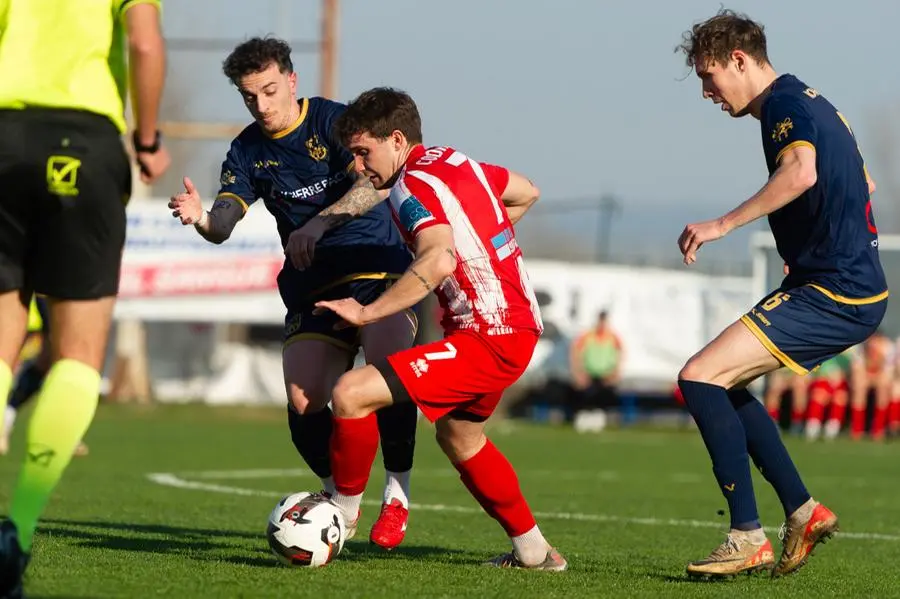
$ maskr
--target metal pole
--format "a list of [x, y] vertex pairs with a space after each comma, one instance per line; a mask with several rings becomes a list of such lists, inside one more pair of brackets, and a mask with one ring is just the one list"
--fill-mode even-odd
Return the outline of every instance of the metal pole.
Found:
[[601, 197], [598, 210], [597, 257], [598, 261], [607, 261], [610, 257], [609, 245], [610, 245], [612, 219], [619, 211], [621, 206], [618, 200], [612, 194], [606, 194]]
[[339, 22], [339, 15], [338, 0], [323, 0], [322, 5], [320, 61], [320, 94], [326, 98], [333, 99], [337, 98], [337, 53]]

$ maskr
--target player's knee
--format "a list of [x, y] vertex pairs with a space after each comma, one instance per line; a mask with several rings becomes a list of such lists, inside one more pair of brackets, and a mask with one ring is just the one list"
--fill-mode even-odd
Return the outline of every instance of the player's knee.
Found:
[[358, 418], [363, 417], [373, 410], [368, 409], [366, 399], [364, 382], [358, 371], [350, 371], [341, 376], [334, 387], [332, 394], [332, 409], [336, 417], [349, 418]]
[[115, 297], [105, 297], [99, 299], [84, 301], [59, 301], [50, 304], [52, 326], [56, 330], [53, 335], [52, 360], [70, 359], [87, 364], [96, 370], [102, 370], [105, 359], [110, 324]]
[[288, 383], [287, 388], [288, 398], [295, 411], [299, 414], [315, 413], [322, 410], [327, 405], [329, 398], [329, 393], [322, 385], [316, 384], [305, 385], [296, 383]]
[[482, 431], [475, 434], [468, 434], [452, 426], [441, 426], [440, 424], [436, 427], [435, 434], [438, 445], [451, 462], [456, 463], [464, 462], [478, 453], [485, 444], [487, 439]]
[[678, 375], [678, 380], [682, 380], [700, 382], [710, 382], [713, 377], [713, 373], [705, 362], [697, 357], [693, 357], [683, 366]]
[[437, 430], [436, 437], [439, 445], [445, 455], [449, 458], [452, 463], [461, 463], [471, 458], [477, 454], [486, 443], [486, 437], [483, 435], [477, 438], [472, 438], [443, 434]]
[[446, 430], [439, 427], [435, 431], [435, 437], [438, 444], [442, 451], [453, 461], [454, 445], [450, 433]]

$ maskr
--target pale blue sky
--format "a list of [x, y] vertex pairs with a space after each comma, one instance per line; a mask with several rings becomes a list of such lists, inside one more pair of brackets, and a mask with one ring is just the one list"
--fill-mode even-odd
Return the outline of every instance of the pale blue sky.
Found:
[[[613, 244], [620, 252], [657, 254], [675, 251], [674, 241], [686, 221], [717, 216], [751, 195], [766, 179], [758, 123], [750, 117], [735, 121], [701, 98], [699, 82], [673, 50], [683, 31], [695, 21], [714, 15], [721, 2], [709, 0], [602, 2], [598, 0], [454, 0], [341, 0], [339, 99], [346, 100], [373, 85], [391, 85], [411, 92], [422, 112], [427, 143], [453, 145], [478, 159], [502, 163], [532, 177], [542, 188], [546, 211], [553, 200], [615, 193], [625, 205], [616, 222]], [[852, 122], [874, 177], [882, 184], [875, 204], [882, 230], [900, 231], [900, 211], [891, 208], [890, 195], [900, 194], [900, 185], [891, 182], [885, 153], [874, 150], [888, 138], [900, 146], [900, 78], [892, 64], [900, 13], [900, 2], [858, 0], [833, 11], [817, 0], [743, 0], [726, 6], [748, 12], [767, 27], [770, 56], [778, 72], [791, 72], [828, 97]], [[234, 0], [165, 0], [164, 26], [167, 37], [240, 39], [267, 32], [300, 40], [315, 40], [319, 32], [319, 1], [305, 0], [246, 2]], [[207, 52], [171, 52], [167, 115], [210, 121], [247, 121], [240, 99], [218, 70], [227, 50]], [[182, 144], [182, 158], [174, 170], [191, 174], [209, 198], [227, 142]], [[593, 246], [593, 213], [553, 220], [555, 233], [561, 227], [582, 245]], [[318, 57], [299, 54], [294, 58], [303, 96], [317, 93]], [[722, 245], [723, 255], [746, 256], [746, 234]]]

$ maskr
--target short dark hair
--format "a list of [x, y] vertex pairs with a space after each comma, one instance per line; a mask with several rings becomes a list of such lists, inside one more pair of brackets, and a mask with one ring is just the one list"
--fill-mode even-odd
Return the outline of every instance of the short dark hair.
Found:
[[336, 121], [334, 128], [334, 135], [346, 146], [354, 135], [366, 132], [378, 139], [387, 138], [395, 130], [401, 131], [410, 143], [422, 143], [421, 119], [416, 104], [408, 94], [402, 91], [387, 87], [377, 87], [364, 92], [348, 104], [347, 108]]
[[724, 64], [729, 61], [731, 52], [740, 50], [756, 60], [758, 64], [768, 63], [767, 43], [763, 25], [750, 19], [747, 15], [723, 8], [714, 16], [693, 26], [691, 30], [684, 32], [682, 43], [675, 49], [685, 54], [687, 66], [691, 68], [703, 67], [709, 62]]
[[293, 71], [293, 65], [291, 59], [291, 48], [288, 43], [283, 40], [272, 37], [254, 37], [238, 45], [228, 56], [223, 63], [223, 73], [236, 85], [243, 76], [265, 70], [272, 64], [277, 64], [280, 72], [289, 73]]

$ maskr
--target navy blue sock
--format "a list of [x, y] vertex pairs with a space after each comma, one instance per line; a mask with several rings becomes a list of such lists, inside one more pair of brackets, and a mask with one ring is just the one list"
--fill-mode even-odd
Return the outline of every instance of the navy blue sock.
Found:
[[730, 401], [725, 388], [701, 382], [678, 380], [679, 386], [684, 397], [686, 406], [696, 422], [712, 461], [714, 474], [729, 507], [732, 529], [743, 530], [753, 530], [761, 528], [752, 483], [746, 439], [742, 423]]
[[39, 391], [48, 372], [39, 367], [36, 361], [32, 360], [25, 364], [17, 377], [12, 391], [8, 400], [8, 405], [17, 410]]
[[323, 410], [300, 415], [288, 405], [288, 420], [292, 441], [298, 452], [310, 468], [318, 477], [323, 479], [331, 476], [330, 455], [330, 439], [332, 431], [332, 411], [326, 406]]
[[776, 425], [767, 412], [764, 406], [746, 389], [728, 391], [728, 395], [745, 429], [749, 454], [764, 477], [774, 488], [788, 516], [809, 500], [810, 496], [783, 442]]
[[388, 406], [377, 411], [376, 415], [381, 442], [383, 461], [385, 470], [398, 473], [411, 470], [413, 463], [418, 415], [418, 410], [416, 404], [412, 402], [403, 402]]

